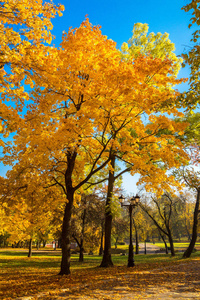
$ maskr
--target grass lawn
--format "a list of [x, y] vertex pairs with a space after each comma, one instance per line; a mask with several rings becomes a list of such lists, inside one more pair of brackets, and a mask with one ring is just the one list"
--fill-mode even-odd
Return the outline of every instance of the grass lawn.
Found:
[[[85, 255], [83, 264], [78, 262], [78, 255], [73, 255], [71, 261], [71, 275], [67, 276], [58, 276], [60, 265], [61, 255], [61, 251], [35, 251], [30, 259], [27, 256], [27, 250], [11, 249], [0, 249], [0, 266], [1, 270], [0, 275], [0, 299], [16, 299], [17, 297], [24, 296], [35, 295], [42, 292], [51, 291], [57, 291], [61, 289], [72, 289], [76, 286], [82, 285], [95, 280], [96, 283], [101, 282], [110, 278], [120, 278], [131, 272], [144, 272], [170, 264], [177, 264], [183, 261], [180, 254], [172, 258], [168, 255], [163, 254], [135, 255], [135, 260], [136, 266], [133, 268], [126, 268], [128, 256], [112, 255], [114, 266], [116, 267], [107, 269], [99, 268], [102, 257], [91, 255]], [[200, 251], [193, 254], [192, 259], [200, 258]]]
[[[184, 250], [188, 247], [189, 243], [190, 242], [175, 242], [174, 245], [175, 250]], [[149, 244], [154, 245], [160, 248], [163, 248], [164, 250], [165, 246], [164, 243], [160, 242], [155, 242], [154, 244], [150, 243], [146, 243], [147, 247], [148, 245]], [[117, 248], [124, 250], [127, 250], [128, 253], [128, 247], [130, 246], [126, 245], [119, 245]], [[195, 244], [195, 248], [200, 251], [200, 242], [198, 242]], [[170, 247], [170, 244], [168, 243], [167, 242], [167, 246]], [[113, 248], [114, 250], [114, 247]]]
[[[189, 244], [189, 242], [175, 242], [174, 245], [175, 250], [178, 250], [183, 249], [183, 250], [187, 248]], [[158, 247], [162, 248], [164, 247], [164, 243], [155, 243], [154, 245], [158, 246]], [[200, 243], [197, 242], [195, 245], [195, 248], [199, 250], [200, 250]], [[167, 244], [168, 248], [170, 245], [168, 242]]]

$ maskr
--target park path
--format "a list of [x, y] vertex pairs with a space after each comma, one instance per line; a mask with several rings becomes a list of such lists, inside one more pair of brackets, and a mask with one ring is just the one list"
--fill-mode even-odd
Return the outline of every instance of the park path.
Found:
[[[146, 246], [146, 252], [147, 254], [158, 253], [160, 252], [160, 247], [156, 246], [157, 245], [147, 243]], [[145, 248], [145, 247], [144, 243], [139, 243], [139, 252], [140, 254], [144, 254]], [[135, 244], [133, 244], [134, 246], [135, 248]]]
[[121, 277], [110, 277], [109, 279], [105, 279], [100, 282], [86, 282], [71, 289], [65, 289], [58, 291], [41, 294], [36, 297], [24, 297], [19, 299], [28, 300], [34, 299], [47, 300], [65, 300], [63, 299], [72, 300], [76, 299], [79, 300], [116, 300], [147, 299], [156, 300], [161, 299], [165, 300], [178, 299], [191, 299], [200, 300], [200, 259], [190, 261], [186, 261], [180, 264], [170, 265], [150, 271], [134, 271], [133, 273], [125, 274]]

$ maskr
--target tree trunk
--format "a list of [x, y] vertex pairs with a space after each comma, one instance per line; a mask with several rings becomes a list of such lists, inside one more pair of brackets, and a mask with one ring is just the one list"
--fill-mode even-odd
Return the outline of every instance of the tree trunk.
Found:
[[56, 251], [56, 246], [57, 248], [56, 242], [55, 240], [54, 251]]
[[198, 233], [197, 229], [198, 223], [199, 204], [200, 200], [200, 189], [197, 189], [197, 198], [195, 208], [194, 210], [193, 225], [192, 237], [189, 245], [185, 252], [184, 251], [183, 258], [187, 258], [191, 255], [195, 245], [197, 238]]
[[135, 231], [135, 239], [136, 243], [135, 250], [135, 254], [139, 254], [139, 244], [138, 231], [133, 217], [133, 223]]
[[103, 225], [103, 221], [101, 225], [102, 230], [101, 234], [101, 238], [99, 251], [99, 255], [100, 257], [103, 253], [103, 240], [104, 230], [102, 229], [104, 229]]
[[40, 243], [38, 239], [37, 241], [37, 249], [38, 251], [40, 247]]
[[165, 240], [164, 235], [163, 236], [160, 232], [160, 235], [162, 239], [165, 246], [165, 251], [167, 255], [168, 253], [168, 249], [167, 244]]
[[136, 229], [135, 233], [135, 237], [136, 245], [135, 254], [139, 254], [139, 243], [138, 232]]
[[72, 234], [72, 236], [77, 244], [79, 248], [79, 262], [83, 262], [84, 260], [83, 254], [84, 250], [83, 245], [83, 241], [82, 237], [80, 243], [78, 239], [79, 238], [76, 238], [75, 234]]
[[79, 262], [83, 262], [84, 261], [84, 257], [83, 252], [84, 254], [84, 249], [82, 245], [82, 241], [81, 240], [81, 245], [79, 255]]
[[30, 238], [29, 244], [29, 248], [28, 257], [31, 257], [32, 255], [32, 238]]
[[115, 249], [117, 249], [118, 239], [120, 238], [117, 237], [115, 241]]
[[61, 238], [58, 238], [58, 246], [56, 247], [61, 248], [62, 248], [62, 243]]
[[[113, 263], [111, 257], [111, 234], [112, 222], [112, 218], [111, 203], [114, 185], [114, 171], [113, 171], [109, 171], [108, 187], [106, 203], [105, 214], [105, 231], [104, 248], [104, 252], [102, 261], [100, 267], [108, 267], [113, 266]], [[111, 160], [111, 165], [113, 169], [114, 170], [115, 166], [115, 157], [116, 156], [112, 155]]]
[[68, 202], [66, 204], [63, 221], [62, 234], [62, 252], [61, 269], [59, 275], [69, 275], [70, 273], [70, 240], [71, 222], [71, 218], [73, 202], [74, 192], [72, 188], [67, 194], [67, 198]]
[[75, 164], [77, 153], [75, 150], [74, 152], [68, 151], [67, 154], [67, 168], [65, 174], [65, 183], [67, 200], [65, 208], [63, 221], [62, 228], [62, 232], [61, 236], [62, 242], [62, 252], [61, 269], [59, 275], [69, 275], [70, 273], [70, 246], [71, 222], [72, 206], [73, 208], [74, 193], [75, 191], [72, 184], [72, 176]]
[[[83, 262], [84, 260], [84, 255], [83, 257], [84, 250], [83, 246], [84, 240], [85, 227], [86, 213], [86, 206], [83, 211], [82, 220], [82, 227], [81, 236], [80, 249], [79, 258], [79, 262]], [[86, 204], [86, 198], [84, 204], [85, 206]]]
[[129, 205], [129, 210], [130, 226], [130, 230], [129, 245], [128, 261], [128, 263], [127, 267], [134, 267], [135, 263], [134, 265], [134, 252], [132, 238], [132, 227], [133, 219], [132, 215], [133, 207], [132, 205]]
[[144, 245], [144, 253], [146, 256], [147, 252], [146, 243], [146, 239], [145, 238]]
[[175, 256], [175, 252], [174, 247], [173, 240], [171, 232], [172, 231], [168, 228], [167, 228], [168, 232], [168, 237], [170, 245], [170, 249], [172, 257], [173, 256]]

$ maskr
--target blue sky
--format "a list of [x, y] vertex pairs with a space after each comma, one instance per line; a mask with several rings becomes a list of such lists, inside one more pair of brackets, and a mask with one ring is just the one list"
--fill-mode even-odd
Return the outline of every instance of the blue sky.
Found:
[[[56, 37], [54, 43], [58, 47], [62, 39], [62, 31], [68, 31], [69, 27], [79, 27], [87, 14], [91, 23], [94, 25], [102, 25], [102, 33], [115, 41], [118, 48], [132, 36], [133, 25], [138, 22], [143, 23], [147, 23], [149, 26], [149, 32], [162, 32], [160, 33], [169, 32], [171, 41], [175, 43], [177, 55], [181, 55], [190, 44], [190, 41], [193, 29], [188, 29], [189, 20], [191, 16], [191, 13], [186, 13], [180, 8], [189, 2], [186, 0], [168, 0], [163, 1], [159, 0], [97, 0], [68, 0], [70, 1], [62, 0], [60, 1], [54, 0], [55, 4], [61, 3], [66, 7], [62, 17], [58, 17], [53, 20], [54, 30], [53, 28], [53, 33]], [[136, 178], [133, 178], [129, 175], [124, 175], [124, 189], [129, 193], [136, 193], [137, 191], [135, 186]], [[186, 68], [180, 72], [180, 77], [188, 77], [188, 68]], [[0, 171], [0, 175], [4, 176], [6, 169], [2, 167]], [[187, 86], [183, 86], [181, 90], [187, 88]]]
[[78, 27], [85, 18], [85, 14], [89, 16], [90, 22], [94, 25], [102, 25], [102, 33], [117, 42], [119, 48], [123, 42], [128, 40], [131, 36], [134, 23], [140, 22], [149, 24], [149, 31], [165, 33], [163, 32], [168, 32], [172, 41], [176, 44], [177, 54], [181, 54], [184, 49], [184, 45], [189, 45], [192, 31], [192, 29], [188, 29], [188, 25], [191, 13], [186, 13], [180, 8], [189, 2], [185, 0], [168, 0], [163, 1], [157, 0], [123, 0], [125, 1], [117, 0], [87, 0], [83, 1], [79, 0], [71, 0], [69, 1], [63, 0], [63, 2], [59, 1], [53, 1], [56, 3], [61, 3], [65, 5], [65, 11], [62, 18], [53, 19], [54, 28], [53, 32], [56, 37], [56, 44], [60, 42], [61, 40], [62, 31], [68, 31], [69, 27]]

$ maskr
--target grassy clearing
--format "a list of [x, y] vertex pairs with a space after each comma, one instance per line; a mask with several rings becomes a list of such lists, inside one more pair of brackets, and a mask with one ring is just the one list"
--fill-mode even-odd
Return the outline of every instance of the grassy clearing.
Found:
[[[174, 245], [175, 250], [183, 250], [187, 248], [189, 244], [189, 242], [175, 242]], [[163, 248], [165, 247], [164, 243], [160, 242], [160, 243], [157, 242], [153, 244], [155, 246], [160, 247], [158, 248]], [[130, 246], [126, 245], [119, 245], [118, 248], [123, 250], [127, 250], [128, 252], [128, 247]], [[195, 244], [195, 248], [199, 250], [200, 250], [200, 242], [198, 242]], [[146, 245], [150, 244], [152, 245], [152, 243], [146, 243]], [[168, 248], [170, 245], [168, 242], [167, 244]]]
[[[34, 251], [32, 257], [28, 259], [27, 255], [28, 251], [26, 250], [4, 250], [0, 249], [0, 268], [8, 269], [23, 268], [27, 268], [27, 271], [32, 268], [39, 270], [37, 271], [48, 269], [54, 269], [58, 271], [60, 266], [61, 256], [61, 250], [53, 251]], [[175, 257], [171, 257], [171, 255], [161, 254], [148, 254], [146, 255], [142, 254], [133, 256], [136, 264], [151, 264], [156, 262], [158, 264], [164, 262], [168, 263], [169, 262], [178, 261], [182, 259], [182, 253], [177, 253]], [[71, 266], [72, 270], [78, 269], [89, 268], [94, 268], [99, 266], [103, 257], [94, 255], [84, 255], [84, 262], [82, 263], [78, 262], [79, 255], [77, 254], [71, 256]], [[128, 255], [112, 255], [112, 259], [114, 264], [118, 266], [126, 266], [128, 258]], [[191, 257], [196, 257], [200, 256], [200, 251], [196, 251]]]
[[[116, 267], [107, 269], [97, 268], [100, 264], [102, 257], [94, 255], [85, 255], [85, 260], [82, 264], [78, 262], [78, 255], [72, 255], [71, 266], [72, 274], [69, 276], [58, 276], [60, 265], [61, 255], [61, 251], [34, 251], [32, 258], [27, 258], [27, 250], [6, 249], [8, 250], [0, 249], [0, 266], [1, 270], [0, 275], [0, 299], [15, 299], [20, 296], [33, 295], [50, 290], [56, 291], [65, 288], [72, 289], [76, 286], [81, 286], [88, 282], [93, 282], [100, 283], [110, 278], [120, 278], [132, 272], [144, 272], [164, 266], [178, 264], [183, 262], [181, 254], [179, 254], [173, 258], [169, 255], [161, 254], [135, 255], [136, 268], [126, 268], [128, 256], [113, 255], [113, 261]], [[200, 255], [200, 251], [193, 254], [192, 259], [199, 259]]]
[[[175, 250], [186, 249], [188, 247], [189, 243], [190, 242], [178, 242], [174, 243], [174, 246]], [[159, 247], [162, 248], [164, 247], [164, 243], [155, 243], [154, 245]], [[195, 246], [195, 248], [200, 250], [200, 243], [196, 243]], [[168, 248], [170, 245], [168, 242], [167, 244]]]

